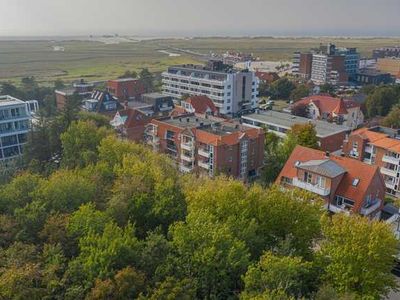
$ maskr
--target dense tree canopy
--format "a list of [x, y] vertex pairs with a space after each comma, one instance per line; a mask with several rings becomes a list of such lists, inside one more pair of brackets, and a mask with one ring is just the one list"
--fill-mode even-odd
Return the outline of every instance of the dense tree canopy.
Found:
[[[310, 299], [351, 299], [353, 295], [367, 299], [379, 299], [393, 287], [393, 278], [390, 272], [396, 242], [390, 230], [385, 224], [355, 216], [326, 216], [319, 197], [301, 190], [286, 191], [274, 186], [264, 188], [257, 184], [250, 185], [225, 177], [207, 178], [179, 174], [173, 162], [166, 156], [152, 152], [146, 146], [119, 140], [102, 123], [90, 118], [81, 119], [71, 111], [71, 118], [58, 116], [61, 125], [69, 124], [62, 132], [59, 163], [50, 168], [31, 168], [18, 174], [6, 184], [0, 186], [0, 298], [9, 299], [231, 299], [296, 299], [301, 296]], [[315, 129], [311, 126], [292, 128], [288, 138], [282, 141], [271, 133], [267, 133], [266, 150], [277, 162], [276, 172], [297, 143], [315, 147]]]

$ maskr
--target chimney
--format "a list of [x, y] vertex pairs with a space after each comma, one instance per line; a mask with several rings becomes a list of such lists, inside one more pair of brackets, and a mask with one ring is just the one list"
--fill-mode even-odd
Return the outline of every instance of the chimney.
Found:
[[330, 156], [330, 152], [328, 151], [325, 152], [325, 157], [329, 158]]

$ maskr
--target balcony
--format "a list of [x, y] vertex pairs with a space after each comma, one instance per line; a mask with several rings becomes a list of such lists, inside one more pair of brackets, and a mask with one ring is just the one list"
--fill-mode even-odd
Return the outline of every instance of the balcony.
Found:
[[395, 183], [391, 181], [387, 180], [385, 182], [386, 189], [387, 188], [394, 190], [395, 190]]
[[209, 158], [211, 153], [207, 150], [203, 149], [199, 149], [198, 152], [199, 155], [203, 157]]
[[330, 203], [331, 204], [327, 204], [326, 207], [330, 212], [337, 213], [344, 213], [349, 215], [350, 214], [350, 210], [346, 209], [346, 207], [344, 206], [340, 206]]
[[179, 169], [180, 171], [184, 173], [188, 173], [192, 172], [193, 169], [194, 168], [183, 164], [180, 164]]
[[367, 206], [362, 207], [360, 212], [361, 214], [366, 216], [369, 215], [374, 212], [378, 209], [380, 208], [381, 204], [381, 200], [377, 200], [373, 203]]
[[384, 155], [382, 159], [383, 162], [392, 164], [397, 165], [399, 165], [400, 159], [400, 158], [392, 157], [394, 156]]
[[316, 185], [302, 181], [297, 178], [293, 178], [293, 185], [299, 188], [304, 189], [322, 196], [328, 196], [330, 193], [330, 189], [322, 188]]
[[392, 170], [384, 167], [381, 167], [380, 172], [385, 175], [393, 177], [397, 177], [397, 172], [396, 170]]
[[188, 151], [193, 151], [194, 147], [194, 143], [192, 142], [188, 142], [186, 143], [181, 143], [181, 149], [187, 150]]
[[189, 156], [182, 153], [181, 155], [181, 159], [184, 161], [188, 162], [192, 162], [194, 161], [194, 157], [193, 156]]
[[211, 169], [210, 168], [210, 167], [209, 163], [207, 163], [199, 161], [198, 164], [198, 166], [207, 170]]

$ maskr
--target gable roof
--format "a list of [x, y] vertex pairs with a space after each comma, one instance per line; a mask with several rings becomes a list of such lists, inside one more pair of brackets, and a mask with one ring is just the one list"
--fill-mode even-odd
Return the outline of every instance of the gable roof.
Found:
[[338, 114], [347, 114], [349, 109], [359, 107], [361, 106], [356, 102], [354, 100], [337, 98], [329, 96], [323, 95], [316, 95], [304, 98], [296, 102], [295, 105], [303, 104], [308, 105], [312, 102], [319, 110], [321, 115], [325, 113], [329, 115], [333, 113]]
[[279, 79], [280, 78], [278, 74], [275, 72], [266, 72], [256, 71], [255, 75], [262, 81], [264, 81], [270, 83]]
[[[300, 146], [296, 146], [278, 177], [275, 183], [280, 184], [282, 177], [293, 178], [297, 176], [297, 170], [296, 165], [309, 162], [310, 161], [323, 161], [328, 160], [338, 166], [345, 171], [344, 175], [339, 184], [335, 192], [335, 194], [345, 197], [354, 201], [359, 205], [361, 205], [365, 199], [366, 193], [375, 176], [378, 176], [382, 182], [382, 186], [384, 187], [383, 179], [378, 167], [373, 165], [369, 165], [357, 160], [345, 157], [330, 155], [328, 159], [325, 152]], [[352, 184], [355, 178], [360, 180], [356, 187]]]
[[379, 148], [381, 148], [395, 152], [400, 153], [400, 140], [391, 137], [387, 134], [380, 132], [373, 131], [368, 128], [361, 128], [359, 129], [354, 131], [351, 135], [357, 135], [371, 144]]
[[188, 103], [192, 106], [196, 113], [203, 114], [207, 113], [208, 109], [209, 110], [213, 113], [211, 114], [216, 114], [218, 113], [218, 109], [210, 98], [206, 96], [192, 96], [185, 100], [187, 101], [184, 101]]
[[128, 108], [118, 112], [120, 116], [120, 117], [124, 122], [124, 127], [129, 128], [135, 127], [135, 126], [147, 123], [151, 118], [144, 113], [139, 110], [130, 108]]

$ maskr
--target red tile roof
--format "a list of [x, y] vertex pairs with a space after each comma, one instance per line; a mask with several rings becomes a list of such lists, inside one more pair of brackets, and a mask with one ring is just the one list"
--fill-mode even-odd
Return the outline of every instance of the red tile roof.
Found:
[[144, 113], [136, 109], [128, 108], [118, 112], [121, 117], [125, 116], [128, 118], [126, 118], [124, 126], [127, 128], [132, 128], [136, 126], [141, 125], [148, 123], [151, 119], [152, 118], [147, 116]]
[[170, 112], [170, 116], [176, 117], [174, 116], [180, 116], [188, 113], [186, 111], [183, 107], [179, 106], [175, 106], [175, 108]]
[[216, 134], [200, 129], [196, 129], [195, 132], [196, 138], [199, 142], [216, 146], [223, 145], [234, 145], [239, 143], [240, 139], [245, 138], [254, 139], [258, 137], [262, 133], [262, 129], [246, 127], [242, 127], [240, 131], [236, 131], [229, 134], [223, 135]]
[[279, 79], [280, 78], [278, 74], [275, 72], [266, 72], [256, 71], [255, 75], [262, 81], [264, 81], [270, 83]]
[[346, 106], [343, 99], [340, 99], [338, 104], [334, 110], [333, 111], [334, 114], [339, 115], [346, 115], [348, 112], [346, 108]]
[[[366, 193], [373, 180], [378, 176], [382, 182], [382, 186], [384, 187], [384, 182], [377, 166], [369, 165], [357, 160], [345, 157], [330, 155], [329, 159], [338, 164], [347, 171], [343, 177], [337, 189], [336, 188], [335, 194], [348, 198], [356, 202], [355, 208], [357, 207], [361, 207], [366, 196]], [[306, 162], [312, 160], [318, 160], [327, 159], [325, 152], [300, 146], [296, 146], [277, 179], [275, 183], [280, 184], [282, 177], [293, 178], [297, 176], [296, 162]], [[358, 178], [359, 182], [357, 186], [352, 185], [354, 179]]]
[[321, 115], [325, 113], [327, 114], [331, 114], [334, 112], [339, 112], [342, 114], [347, 114], [347, 110], [351, 108], [360, 107], [360, 105], [356, 102], [354, 100], [337, 98], [329, 96], [323, 95], [316, 95], [304, 98], [296, 102], [295, 105], [303, 104], [308, 105], [313, 102], [319, 109]]
[[392, 151], [398, 153], [400, 153], [400, 140], [395, 139], [390, 137], [386, 134], [385, 133], [372, 131], [367, 128], [362, 128], [353, 132], [351, 135], [357, 135], [361, 136], [364, 140], [366, 140], [371, 144], [379, 148], [380, 148]]
[[196, 113], [203, 114], [207, 113], [208, 109], [209, 110], [214, 114], [218, 114], [218, 109], [210, 98], [206, 96], [192, 96], [188, 98], [185, 102], [189, 103], [192, 106]]

